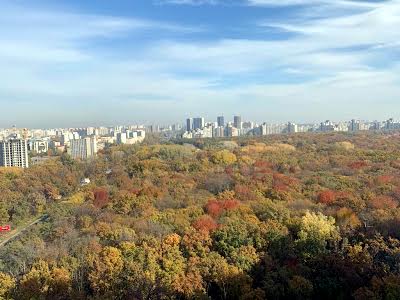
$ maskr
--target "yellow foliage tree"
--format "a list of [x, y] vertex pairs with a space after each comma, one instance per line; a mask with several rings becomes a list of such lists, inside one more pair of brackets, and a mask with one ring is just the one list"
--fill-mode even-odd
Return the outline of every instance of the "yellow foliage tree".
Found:
[[114, 247], [110, 247], [106, 246], [100, 253], [98, 257], [93, 260], [93, 265], [89, 274], [89, 281], [93, 290], [99, 295], [106, 295], [110, 293], [112, 294], [116, 286], [115, 287], [119, 275], [123, 268], [124, 262], [123, 264], [122, 254], [120, 250]]
[[15, 282], [14, 278], [7, 274], [0, 272], [0, 300], [12, 299], [11, 298], [11, 293], [12, 291], [15, 287]]
[[24, 299], [37, 299], [44, 298], [47, 294], [49, 289], [49, 285], [51, 278], [51, 273], [48, 265], [46, 261], [40, 260], [34, 264], [29, 272], [25, 275], [23, 277], [20, 282], [19, 287], [19, 298]]
[[326, 247], [328, 241], [333, 241], [339, 239], [339, 234], [336, 226], [335, 225], [335, 219], [331, 217], [326, 216], [321, 213], [316, 213], [307, 211], [305, 215], [302, 218], [300, 226], [300, 230], [298, 234], [299, 239], [296, 241], [302, 248], [303, 255], [309, 257], [315, 254], [325, 251]]
[[211, 158], [212, 162], [216, 164], [227, 165], [229, 165], [234, 164], [237, 160], [237, 159], [236, 155], [231, 152], [227, 150], [222, 150], [214, 153], [213, 154]]

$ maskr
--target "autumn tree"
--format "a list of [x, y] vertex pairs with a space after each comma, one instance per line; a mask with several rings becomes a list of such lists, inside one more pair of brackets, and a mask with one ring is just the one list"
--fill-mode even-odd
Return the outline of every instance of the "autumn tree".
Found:
[[100, 253], [98, 257], [95, 257], [91, 263], [91, 270], [89, 274], [89, 280], [92, 290], [98, 295], [111, 295], [116, 292], [116, 289], [119, 278], [120, 273], [123, 268], [123, 263], [122, 254], [120, 250], [116, 248], [106, 246]]
[[11, 296], [16, 285], [15, 280], [13, 277], [7, 274], [0, 272], [0, 300], [5, 300], [13, 298]]
[[334, 203], [336, 199], [336, 194], [334, 191], [330, 190], [326, 190], [319, 193], [317, 199], [318, 197], [318, 202], [321, 203], [328, 205], [330, 205]]
[[236, 155], [231, 152], [227, 150], [221, 150], [212, 154], [212, 155], [211, 159], [213, 163], [220, 165], [229, 165], [234, 164], [237, 160], [237, 159]]
[[339, 236], [337, 229], [335, 225], [335, 221], [332, 217], [328, 217], [320, 213], [307, 212], [302, 218], [300, 225], [300, 230], [298, 233], [298, 238], [296, 242], [301, 248], [302, 253], [306, 258], [319, 253], [326, 251], [327, 243], [331, 241], [333, 242], [337, 240]]

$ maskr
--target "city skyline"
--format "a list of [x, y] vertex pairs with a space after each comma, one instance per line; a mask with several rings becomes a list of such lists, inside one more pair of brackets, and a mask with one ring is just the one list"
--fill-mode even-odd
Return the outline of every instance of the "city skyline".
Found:
[[38, 128], [128, 123], [132, 120], [142, 123], [171, 123], [175, 120], [182, 120], [188, 115], [201, 115], [210, 119], [223, 110], [228, 115], [240, 114], [257, 121], [285, 122], [291, 120], [298, 123], [329, 119], [347, 120], [358, 116], [367, 119], [386, 119], [400, 110], [400, 71], [399, 54], [400, 0], [385, 1], [219, 0], [89, 1], [10, 1], [0, 0], [0, 66], [1, 70], [0, 103], [2, 110], [13, 113], [4, 114], [0, 120], [0, 128], [14, 126]]

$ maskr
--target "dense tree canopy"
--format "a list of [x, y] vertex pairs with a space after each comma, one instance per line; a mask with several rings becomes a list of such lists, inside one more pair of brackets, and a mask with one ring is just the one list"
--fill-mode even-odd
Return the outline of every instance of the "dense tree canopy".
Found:
[[[353, 135], [336, 133], [332, 134], [298, 134], [229, 140], [198, 140], [161, 143], [149, 140], [142, 145], [113, 147], [102, 150], [96, 159], [84, 162], [71, 160], [66, 153], [26, 170], [7, 168], [0, 169], [0, 224], [11, 224], [12, 228], [22, 228], [34, 219], [44, 215], [49, 216], [0, 248], [0, 299], [400, 299], [400, 139], [397, 135], [364, 133]], [[81, 185], [80, 180], [90, 177], [91, 184]]]

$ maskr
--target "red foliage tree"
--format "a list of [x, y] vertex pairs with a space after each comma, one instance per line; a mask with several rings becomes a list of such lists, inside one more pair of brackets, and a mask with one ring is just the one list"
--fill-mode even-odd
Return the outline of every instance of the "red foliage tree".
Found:
[[206, 210], [208, 214], [214, 218], [218, 218], [223, 212], [224, 210], [221, 204], [221, 202], [215, 199], [210, 199], [206, 205]]
[[392, 182], [394, 178], [394, 176], [388, 175], [381, 175], [376, 178], [377, 183], [381, 185], [388, 184]]
[[280, 192], [287, 191], [289, 188], [298, 184], [298, 180], [295, 178], [290, 177], [283, 174], [277, 173], [276, 172], [273, 176], [273, 187], [276, 191]]
[[237, 184], [235, 187], [235, 194], [238, 199], [242, 201], [245, 201], [254, 200], [255, 196], [254, 192], [253, 191], [249, 186], [241, 184]]
[[199, 218], [193, 223], [193, 227], [199, 231], [205, 231], [210, 232], [215, 230], [218, 228], [218, 224], [216, 223], [214, 219], [207, 215], [204, 215]]
[[368, 163], [364, 161], [356, 161], [351, 163], [347, 166], [350, 168], [354, 170], [358, 170], [368, 166]]
[[226, 211], [233, 210], [237, 208], [240, 204], [239, 200], [234, 199], [230, 199], [222, 200], [210, 199], [206, 205], [206, 210], [209, 215], [214, 218], [218, 218]]
[[230, 176], [234, 174], [234, 168], [231, 166], [227, 166], [225, 169], [225, 172], [227, 175], [231, 175]]
[[94, 205], [99, 208], [102, 208], [106, 206], [109, 202], [109, 195], [107, 189], [103, 187], [97, 187], [99, 188], [95, 188], [93, 192], [94, 198]]
[[271, 173], [272, 171], [273, 166], [271, 163], [266, 161], [258, 160], [253, 164], [254, 170], [257, 173]]
[[334, 203], [336, 199], [336, 194], [334, 191], [330, 190], [326, 190], [319, 193], [317, 199], [318, 197], [318, 202], [321, 203], [328, 205], [330, 205]]
[[371, 206], [376, 209], [395, 209], [398, 205], [397, 201], [395, 201], [392, 197], [388, 196], [385, 196], [381, 195], [383, 196], [378, 196], [372, 199], [370, 203]]
[[129, 191], [137, 196], [140, 195], [141, 191], [140, 189], [135, 188], [131, 188]]
[[240, 204], [238, 200], [234, 199], [230, 199], [222, 201], [222, 203], [221, 203], [223, 208], [228, 211], [231, 210], [236, 209], [239, 205]]

